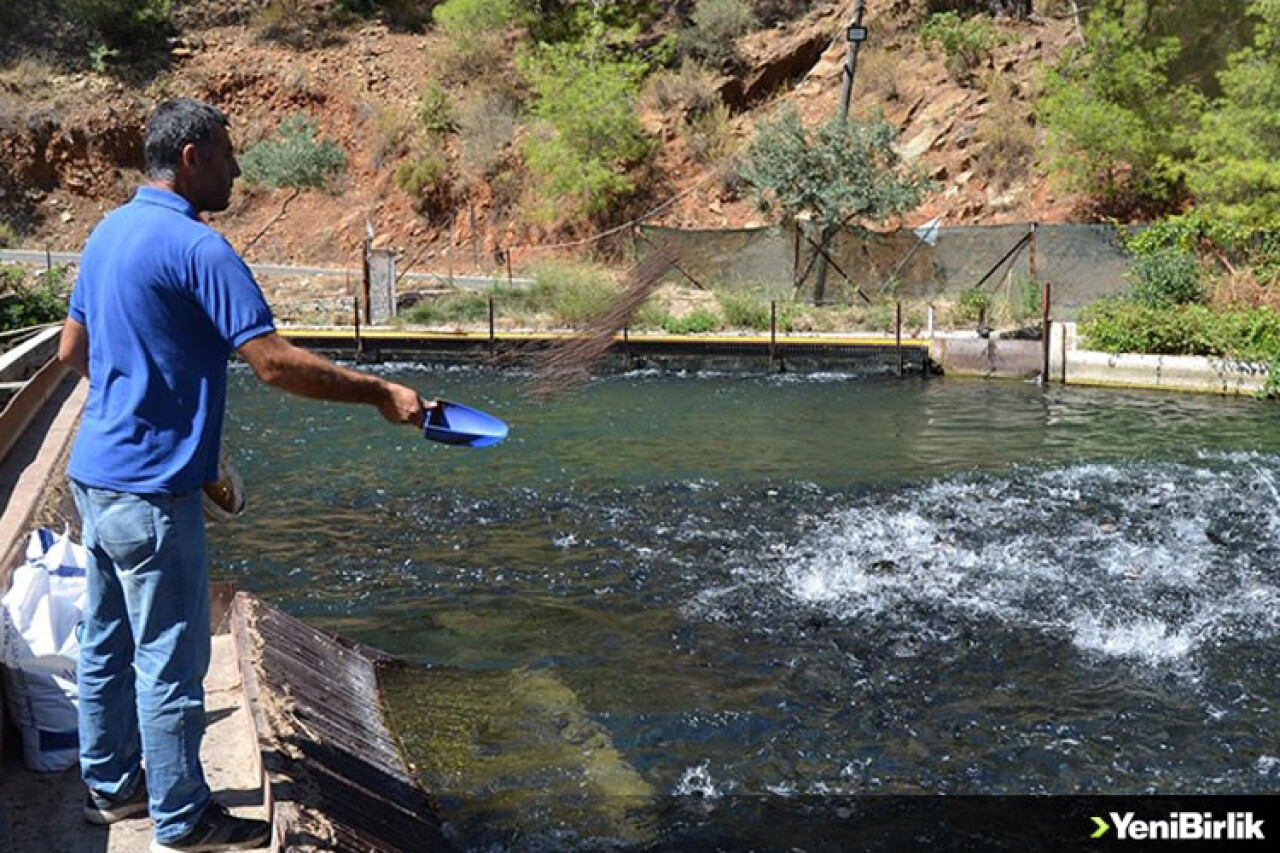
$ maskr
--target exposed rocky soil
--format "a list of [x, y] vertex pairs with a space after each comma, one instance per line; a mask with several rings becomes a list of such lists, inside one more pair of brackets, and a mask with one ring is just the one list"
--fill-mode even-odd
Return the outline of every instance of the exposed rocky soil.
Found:
[[[492, 267], [496, 247], [553, 243], [590, 233], [587, 226], [534, 226], [484, 186], [450, 215], [422, 216], [391, 178], [400, 152], [387, 142], [386, 115], [409, 112], [432, 76], [432, 54], [442, 48], [439, 32], [409, 33], [374, 20], [360, 23], [305, 51], [263, 39], [244, 3], [233, 0], [175, 3], [186, 26], [158, 67], [121, 76], [90, 71], [68, 28], [26, 26], [0, 42], [0, 213], [26, 245], [77, 249], [102, 213], [126, 199], [139, 179], [141, 129], [149, 108], [163, 96], [186, 95], [211, 100], [233, 116], [233, 137], [242, 149], [268, 136], [285, 116], [302, 110], [348, 154], [348, 171], [331, 193], [239, 188], [232, 207], [214, 221], [252, 261], [351, 265], [369, 222], [380, 244], [399, 249], [419, 266], [440, 266], [452, 241], [458, 266]], [[998, 21], [1010, 42], [997, 49], [990, 71], [995, 82], [962, 86], [949, 78], [941, 52], [921, 49], [915, 27], [893, 11], [893, 0], [867, 2], [871, 38], [860, 52], [852, 112], [856, 117], [880, 113], [901, 129], [901, 152], [931, 173], [938, 187], [904, 224], [913, 225], [939, 215], [948, 224], [1078, 221], [1089, 216], [1075, 198], [1055, 194], [1037, 162], [1044, 134], [1033, 123], [1030, 104], [1040, 63], [1052, 60], [1071, 35], [1069, 20]], [[734, 142], [745, 145], [756, 122], [783, 102], [794, 103], [808, 120], [823, 120], [837, 111], [846, 46], [842, 36], [851, 3], [820, 4], [802, 20], [750, 35], [738, 46], [746, 69], [721, 80], [721, 94], [735, 109], [730, 125]], [[676, 115], [647, 114], [644, 122], [661, 142], [635, 209], [640, 212], [678, 198], [647, 221], [688, 228], [735, 228], [763, 223], [761, 214], [716, 167], [690, 155]]]

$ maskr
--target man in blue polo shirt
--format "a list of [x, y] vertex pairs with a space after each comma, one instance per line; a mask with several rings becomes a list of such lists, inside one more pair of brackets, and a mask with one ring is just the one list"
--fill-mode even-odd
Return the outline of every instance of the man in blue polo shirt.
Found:
[[270, 309], [247, 267], [223, 237], [200, 220], [200, 213], [226, 210], [238, 170], [223, 113], [208, 104], [179, 98], [159, 105], [147, 123], [144, 156], [148, 184], [100, 223], [87, 241], [60, 346], [59, 358], [89, 379], [89, 393], [68, 469], [90, 559], [79, 672], [80, 769], [88, 791], [83, 815], [92, 823], [107, 824], [149, 811], [154, 825], [153, 853], [249, 849], [267, 843], [269, 824], [235, 817], [211, 798], [198, 755], [205, 726], [203, 683], [210, 657], [208, 583], [201, 495], [202, 484], [217, 479], [228, 357], [236, 351], [266, 384], [316, 399], [371, 404], [390, 422], [417, 425], [427, 406], [413, 389], [345, 368], [293, 346], [276, 334]]

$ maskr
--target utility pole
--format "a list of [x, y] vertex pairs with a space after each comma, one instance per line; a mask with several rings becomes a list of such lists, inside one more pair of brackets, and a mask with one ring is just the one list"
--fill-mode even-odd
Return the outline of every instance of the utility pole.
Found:
[[[865, 0], [858, 0], [855, 10], [854, 18], [846, 28], [847, 52], [843, 73], [843, 80], [838, 122], [843, 126], [847, 121], [857, 61], [859, 46], [867, 37], [868, 31], [862, 24], [865, 11]], [[824, 300], [828, 265], [827, 253], [831, 239], [834, 235], [834, 228], [824, 224], [821, 239], [821, 251], [817, 263], [815, 290], [815, 304], [819, 304]]]

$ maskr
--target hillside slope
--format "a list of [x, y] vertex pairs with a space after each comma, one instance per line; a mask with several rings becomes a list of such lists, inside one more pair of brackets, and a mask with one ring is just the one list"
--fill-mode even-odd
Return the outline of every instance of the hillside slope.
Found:
[[[424, 267], [439, 263], [448, 244], [469, 248], [456, 256], [459, 266], [490, 266], [498, 247], [550, 243], [590, 234], [599, 224], [538, 225], [522, 214], [520, 197], [503, 185], [480, 185], [448, 211], [423, 216], [393, 180], [394, 167], [409, 154], [401, 137], [422, 91], [434, 80], [433, 57], [447, 47], [438, 31], [408, 32], [378, 20], [359, 20], [300, 49], [266, 38], [248, 3], [218, 0], [179, 4], [180, 36], [150, 68], [110, 74], [92, 71], [73, 27], [57, 24], [52, 0], [35, 0], [32, 18], [0, 39], [0, 214], [22, 245], [77, 249], [101, 214], [128, 197], [139, 178], [141, 128], [149, 108], [160, 98], [183, 95], [211, 100], [232, 116], [233, 137], [242, 149], [269, 136], [284, 117], [302, 111], [347, 152], [348, 170], [331, 193], [240, 188], [231, 209], [216, 217], [216, 224], [255, 261], [351, 264], [370, 223], [380, 245], [398, 248]], [[1088, 217], [1078, 199], [1055, 195], [1035, 158], [1043, 151], [1042, 131], [1030, 119], [1039, 65], [1052, 60], [1071, 35], [1068, 20], [996, 21], [1006, 40], [974, 83], [963, 86], [950, 79], [941, 52], [925, 50], [900, 1], [872, 0], [867, 5], [871, 37], [860, 53], [852, 110], [854, 117], [880, 114], [901, 129], [900, 150], [934, 177], [936, 188], [905, 225], [941, 216], [947, 224], [1078, 221]], [[739, 42], [745, 70], [721, 81], [723, 91], [750, 92], [750, 98], [722, 129], [718, 162], [690, 151], [679, 112], [644, 111], [643, 122], [659, 143], [633, 207], [636, 213], [667, 204], [648, 221], [687, 228], [733, 228], [763, 223], [763, 217], [725, 174], [728, 152], [749, 140], [755, 123], [783, 103], [793, 103], [811, 122], [827, 118], [837, 111], [845, 46], [842, 35], [852, 3], [817, 3], [804, 18], [752, 34]]]

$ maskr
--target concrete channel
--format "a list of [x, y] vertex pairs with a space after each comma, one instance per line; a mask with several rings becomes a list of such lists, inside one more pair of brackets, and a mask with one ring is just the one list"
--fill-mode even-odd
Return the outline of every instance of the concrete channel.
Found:
[[[205, 763], [216, 794], [236, 812], [273, 820], [272, 850], [433, 851], [450, 849], [429, 796], [408, 767], [381, 709], [377, 673], [395, 660], [381, 652], [310, 627], [246, 593], [214, 585], [213, 661], [206, 685], [210, 725], [205, 744]], [[609, 357], [612, 368], [740, 369], [785, 371], [848, 370], [856, 374], [927, 375], [939, 365], [947, 373], [1024, 379], [1040, 375], [1044, 350], [1042, 342], [959, 335], [929, 340], [830, 336], [726, 336], [689, 338], [650, 335], [618, 337]], [[63, 474], [74, 429], [85, 401], [86, 384], [56, 363], [57, 332], [53, 328], [2, 355], [0, 379], [12, 395], [0, 415], [0, 591], [7, 590], [30, 530], [39, 525], [78, 529]], [[16, 853], [129, 853], [146, 850], [151, 836], [146, 818], [106, 828], [87, 826], [79, 816], [83, 793], [75, 767], [58, 774], [37, 774], [22, 767], [11, 722], [0, 727], [0, 850]], [[1108, 355], [1075, 350], [1074, 326], [1056, 323], [1050, 339], [1050, 381], [1233, 394], [1254, 393], [1266, 382], [1266, 368], [1222, 360]], [[509, 333], [416, 333], [399, 330], [295, 329], [284, 332], [298, 344], [338, 358], [362, 361], [421, 360], [508, 364], [541, 352], [565, 336]]]

